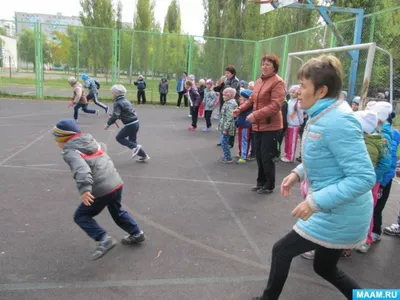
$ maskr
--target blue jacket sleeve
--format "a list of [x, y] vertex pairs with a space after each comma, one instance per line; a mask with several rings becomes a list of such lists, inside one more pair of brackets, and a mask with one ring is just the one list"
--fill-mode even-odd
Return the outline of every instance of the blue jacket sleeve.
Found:
[[[350, 115], [345, 115], [337, 120], [331, 121], [330, 127], [326, 132], [325, 140], [328, 146], [344, 175], [341, 180], [307, 196], [307, 200], [313, 211], [328, 211], [344, 203], [352, 201], [371, 190], [376, 182], [376, 175], [363, 138], [361, 128], [354, 116]], [[337, 124], [341, 124], [338, 128]]]

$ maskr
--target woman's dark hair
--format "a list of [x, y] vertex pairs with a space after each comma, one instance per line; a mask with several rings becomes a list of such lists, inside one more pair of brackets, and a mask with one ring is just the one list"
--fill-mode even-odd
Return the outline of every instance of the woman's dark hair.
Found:
[[188, 73], [186, 72], [182, 72], [187, 76], [188, 76]]
[[261, 59], [261, 63], [268, 61], [272, 63], [275, 71], [277, 74], [279, 70], [280, 60], [276, 55], [271, 55], [265, 54]]
[[226, 72], [230, 72], [231, 74], [236, 75], [236, 71], [233, 65], [230, 65], [226, 67], [225, 70]]
[[335, 56], [327, 55], [323, 55], [316, 58], [312, 58], [301, 67], [298, 72], [298, 80], [304, 79], [311, 80], [314, 85], [315, 91], [324, 86], [328, 87], [328, 91], [326, 97], [332, 98], [334, 97], [338, 97], [341, 92], [343, 83], [343, 70], [342, 66], [340, 62]]

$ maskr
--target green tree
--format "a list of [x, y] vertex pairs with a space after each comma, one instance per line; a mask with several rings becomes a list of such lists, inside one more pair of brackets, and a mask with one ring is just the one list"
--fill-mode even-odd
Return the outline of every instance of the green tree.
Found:
[[[179, 35], [181, 32], [181, 15], [179, 3], [177, 0], [172, 0], [168, 8], [165, 18], [163, 30], [164, 34], [159, 37], [157, 41], [158, 45], [154, 45], [157, 56], [156, 64], [158, 68], [168, 75], [181, 73], [185, 68], [185, 60], [186, 62], [185, 54], [185, 37]], [[156, 48], [161, 46], [161, 49]]]
[[[150, 34], [142, 32], [136, 32], [134, 35], [134, 69], [141, 73], [146, 74], [151, 68], [152, 39]], [[135, 15], [135, 19], [134, 30], [146, 31], [150, 31], [154, 30], [156, 24], [154, 17], [154, 12], [155, 2], [150, 0], [138, 0]]]
[[[34, 31], [25, 27], [21, 32], [18, 39], [17, 45], [18, 51], [18, 55], [21, 60], [33, 64], [34, 69], [36, 65], [35, 54], [35, 43], [38, 41], [35, 41]], [[42, 32], [41, 36], [43, 55], [43, 63], [48, 63], [50, 58], [50, 50], [48, 41], [46, 35]]]
[[116, 27], [117, 29], [121, 29], [122, 27], [122, 14], [123, 6], [121, 0], [118, 0], [115, 14], [116, 16]]
[[103, 27], [98, 29], [92, 28], [85, 29], [84, 33], [85, 35], [83, 46], [90, 54], [89, 62], [93, 68], [93, 73], [95, 77], [100, 67], [106, 75], [106, 79], [108, 82], [108, 76], [111, 65], [112, 51], [112, 28], [114, 28], [116, 23], [115, 19], [113, 6], [111, 0], [80, 0], [82, 10], [80, 13], [80, 20], [84, 26], [97, 27]]
[[6, 36], [7, 35], [6, 32], [5, 28], [1, 27], [0, 28], [0, 35]]
[[50, 52], [51, 60], [53, 64], [62, 64], [60, 65], [68, 64], [68, 60], [70, 55], [69, 50], [70, 52], [70, 46], [71, 42], [68, 37], [69, 36], [58, 31], [53, 32], [53, 33], [56, 37], [57, 42], [50, 42], [49, 49], [50, 47]]
[[172, 0], [168, 8], [167, 13], [165, 19], [163, 31], [165, 33], [181, 33], [181, 15], [180, 8], [179, 4], [177, 0]]

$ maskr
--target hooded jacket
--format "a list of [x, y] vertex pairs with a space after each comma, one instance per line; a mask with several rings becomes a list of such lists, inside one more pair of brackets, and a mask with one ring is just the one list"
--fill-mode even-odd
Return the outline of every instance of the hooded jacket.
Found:
[[105, 196], [124, 184], [112, 161], [106, 152], [106, 145], [102, 143], [98, 143], [90, 134], [77, 134], [70, 139], [64, 146], [62, 154], [64, 160], [69, 166], [73, 174], [79, 193], [82, 194], [89, 191], [95, 198]]

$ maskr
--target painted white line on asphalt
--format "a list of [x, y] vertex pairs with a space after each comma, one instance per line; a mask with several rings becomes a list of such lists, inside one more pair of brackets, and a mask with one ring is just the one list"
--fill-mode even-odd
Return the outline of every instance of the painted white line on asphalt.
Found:
[[47, 135], [49, 134], [49, 132], [53, 129], [50, 129], [27, 145], [6, 158], [0, 162], [0, 166], [4, 164], [11, 159], [30, 147], [42, 139]]

